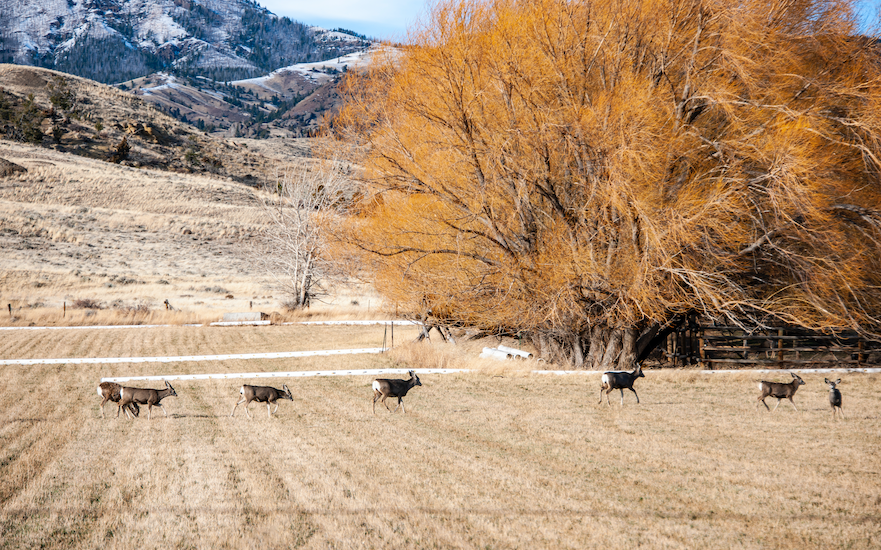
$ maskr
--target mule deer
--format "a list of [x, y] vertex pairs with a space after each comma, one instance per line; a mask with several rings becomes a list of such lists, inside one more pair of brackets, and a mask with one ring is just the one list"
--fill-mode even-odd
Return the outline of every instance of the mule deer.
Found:
[[609, 393], [615, 389], [619, 389], [621, 393], [621, 405], [623, 406], [624, 402], [623, 395], [623, 389], [630, 389], [635, 395], [639, 404], [639, 398], [637, 393], [633, 386], [635, 380], [640, 377], [644, 377], [641, 367], [637, 362], [635, 369], [631, 372], [621, 371], [613, 371], [605, 372], [602, 376], [601, 383], [600, 398], [598, 404], [601, 404], [603, 392], [605, 392], [607, 399], [607, 403], [610, 407]]
[[[103, 398], [101, 405], [102, 418], [105, 418], [104, 406], [108, 400], [118, 404], [121, 398], [120, 393], [122, 386], [119, 384], [112, 382], [101, 382], [97, 388], [97, 394]], [[126, 405], [126, 410], [136, 417], [139, 416], [139, 405], [133, 402]]]
[[166, 397], [171, 396], [177, 396], [173, 387], [165, 380], [166, 388], [160, 390], [145, 388], [138, 388], [122, 387], [120, 393], [120, 399], [117, 414], [117, 419], [119, 416], [119, 411], [128, 404], [133, 403], [144, 404], [148, 405], [148, 420], [151, 420], [152, 409], [153, 405], [161, 407], [167, 418], [167, 413], [160, 401]]
[[769, 396], [777, 399], [777, 403], [774, 410], [778, 407], [780, 402], [783, 398], [787, 398], [791, 403], [797, 412], [798, 410], [792, 399], [799, 386], [806, 384], [799, 376], [794, 373], [790, 373], [794, 379], [788, 383], [783, 383], [763, 381], [759, 381], [759, 387], [761, 394], [757, 400], [756, 409], [760, 402], [766, 406], [766, 409], [771, 410], [765, 402], [765, 398]]
[[[277, 411], [279, 405], [277, 399], [285, 399], [293, 401], [291, 392], [287, 386], [283, 385], [283, 391], [272, 387], [264, 386], [243, 385], [240, 389], [240, 393], [243, 398], [235, 404], [230, 416], [233, 417], [236, 409], [240, 404], [244, 403], [246, 413], [250, 419], [251, 416], [248, 410], [248, 405], [253, 401], [260, 403], [265, 402], [267, 405], [268, 416], [271, 417], [272, 413]], [[275, 411], [270, 412], [270, 404], [276, 404]]]
[[837, 385], [841, 383], [841, 379], [837, 379], [835, 382], [824, 378], [824, 382], [830, 387], [829, 397], [829, 401], [832, 408], [833, 416], [833, 420], [836, 418], [836, 409], [844, 420], [842, 405], [842, 396], [840, 390], [837, 389]]
[[[405, 412], [402, 399], [413, 386], [422, 386], [421, 382], [413, 370], [407, 371], [410, 376], [410, 380], [392, 379], [375, 379], [371, 385], [374, 391], [373, 404], [373, 412], [375, 415], [375, 403], [381, 396], [381, 401], [390, 412], [396, 412], [399, 406]], [[390, 410], [386, 402], [387, 397], [398, 398], [398, 405], [394, 411]]]

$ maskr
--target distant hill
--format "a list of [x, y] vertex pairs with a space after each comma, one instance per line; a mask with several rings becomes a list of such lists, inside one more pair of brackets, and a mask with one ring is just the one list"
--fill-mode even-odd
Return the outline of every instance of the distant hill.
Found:
[[202, 130], [230, 137], [302, 137], [313, 135], [326, 117], [334, 114], [342, 103], [338, 89], [349, 69], [356, 69], [367, 65], [376, 50], [372, 48], [320, 62], [303, 63], [280, 68], [265, 76], [229, 82], [218, 82], [202, 77], [182, 77], [167, 73], [158, 73], [121, 83], [119, 87], [141, 97], [176, 118], [193, 125]]
[[0, 62], [31, 65], [54, 69], [106, 83], [119, 83], [163, 70], [181, 76], [204, 77], [212, 80], [223, 81], [259, 76], [288, 65], [325, 60], [366, 48], [371, 42], [351, 31], [334, 32], [310, 26], [275, 15], [251, 0], [0, 0]]
[[0, 63], [0, 137], [10, 140], [35, 144], [74, 154], [129, 166], [151, 168], [186, 173], [209, 173], [254, 186], [274, 181], [279, 165], [292, 156], [308, 156], [308, 141], [292, 139], [286, 140], [284, 149], [288, 158], [272, 157], [230, 140], [212, 137], [162, 112], [141, 97], [89, 80], [46, 69]]
[[372, 41], [365, 36], [346, 29], [327, 30], [278, 17], [251, 0], [0, 0], [0, 62], [43, 67], [113, 85], [144, 98], [167, 114], [202, 131], [230, 137], [297, 137], [313, 135], [324, 117], [339, 106], [335, 89], [348, 67], [368, 58]]

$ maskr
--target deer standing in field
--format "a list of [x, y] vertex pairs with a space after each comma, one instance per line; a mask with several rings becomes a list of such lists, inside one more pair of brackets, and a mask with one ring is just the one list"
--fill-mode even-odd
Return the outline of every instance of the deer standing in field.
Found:
[[607, 403], [610, 407], [609, 393], [615, 389], [619, 389], [621, 393], [621, 405], [623, 406], [624, 402], [623, 395], [623, 389], [630, 389], [635, 395], [639, 404], [639, 398], [637, 393], [633, 386], [635, 380], [640, 377], [644, 377], [641, 367], [637, 362], [635, 369], [631, 372], [621, 371], [611, 371], [605, 372], [602, 376], [601, 382], [600, 399], [598, 404], [601, 404], [603, 392], [605, 392], [607, 399]]
[[824, 378], [824, 382], [830, 387], [829, 397], [829, 401], [832, 408], [833, 416], [833, 420], [836, 418], [836, 409], [844, 420], [842, 405], [842, 397], [841, 392], [837, 389], [837, 385], [841, 383], [841, 379], [837, 379], [835, 382]]
[[[97, 394], [103, 398], [101, 405], [102, 418], [105, 418], [104, 406], [108, 400], [118, 404], [121, 398], [120, 394], [122, 387], [121, 385], [113, 382], [101, 382], [97, 388]], [[139, 416], [139, 405], [133, 402], [126, 405], [126, 412], [132, 414], [136, 417]]]
[[763, 381], [758, 382], [761, 393], [757, 400], [756, 409], [760, 402], [766, 406], [766, 409], [771, 410], [765, 402], [765, 398], [769, 396], [777, 399], [777, 403], [774, 410], [778, 407], [780, 402], [783, 398], [787, 398], [796, 410], [798, 411], [792, 399], [799, 386], [806, 384], [799, 376], [794, 373], [790, 373], [794, 379], [788, 383], [783, 383]]
[[251, 416], [248, 410], [248, 405], [253, 401], [260, 403], [266, 402], [267, 406], [268, 416], [271, 418], [270, 405], [275, 403], [275, 411], [276, 413], [279, 405], [276, 400], [281, 399], [293, 400], [291, 392], [287, 386], [283, 384], [283, 391], [272, 387], [264, 386], [243, 385], [240, 389], [240, 393], [242, 397], [235, 405], [230, 416], [233, 417], [236, 409], [240, 404], [244, 403], [246, 413], [250, 419]]
[[[160, 390], [145, 388], [138, 388], [122, 387], [120, 393], [120, 399], [117, 414], [118, 419], [120, 410], [130, 403], [144, 404], [148, 405], [148, 420], [151, 420], [152, 406], [160, 406], [167, 418], [167, 413], [160, 401], [166, 397], [171, 396], [177, 396], [173, 387], [165, 380], [166, 388]], [[126, 410], [127, 415], [129, 410]]]
[[[410, 380], [392, 379], [375, 379], [371, 385], [374, 391], [373, 404], [373, 412], [375, 415], [375, 403], [381, 396], [381, 401], [390, 412], [396, 412], [399, 406], [405, 412], [402, 399], [413, 386], [422, 386], [421, 382], [413, 370], [407, 371], [410, 376]], [[398, 398], [398, 405], [394, 411], [390, 410], [386, 402], [387, 397]]]

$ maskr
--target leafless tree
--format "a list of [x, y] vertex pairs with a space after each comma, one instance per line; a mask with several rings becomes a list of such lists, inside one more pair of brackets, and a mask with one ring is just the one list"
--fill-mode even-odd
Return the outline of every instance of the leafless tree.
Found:
[[325, 295], [329, 284], [345, 276], [339, 262], [327, 255], [330, 240], [327, 228], [345, 214], [352, 199], [351, 184], [347, 176], [347, 166], [331, 158], [325, 161], [304, 160], [281, 171], [274, 186], [267, 189], [268, 194], [263, 203], [265, 212], [272, 222], [264, 234], [263, 246], [257, 251], [260, 260], [278, 287], [290, 298], [289, 305], [293, 308], [308, 307], [312, 299]]

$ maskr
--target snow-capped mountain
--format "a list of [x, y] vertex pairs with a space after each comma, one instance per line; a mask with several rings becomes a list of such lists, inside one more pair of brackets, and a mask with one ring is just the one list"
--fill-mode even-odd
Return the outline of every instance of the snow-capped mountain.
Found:
[[217, 80], [229, 80], [259, 76], [278, 68], [298, 63], [321, 61], [366, 48], [368, 41], [347, 33], [331, 32], [276, 16], [252, 0], [0, 0], [0, 61], [43, 66], [104, 82], [121, 82], [162, 70], [193, 76], [203, 76]]

